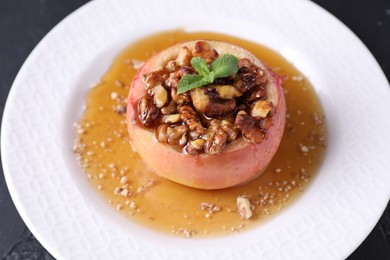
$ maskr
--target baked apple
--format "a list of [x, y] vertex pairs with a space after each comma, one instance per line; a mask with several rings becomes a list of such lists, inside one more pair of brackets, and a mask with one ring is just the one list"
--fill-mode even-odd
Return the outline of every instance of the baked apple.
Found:
[[145, 62], [134, 78], [129, 93], [127, 111], [127, 123], [132, 147], [153, 172], [159, 175], [178, 183], [201, 189], [220, 189], [242, 184], [262, 174], [277, 150], [284, 131], [286, 109], [282, 86], [282, 78], [275, 73], [247, 50], [235, 45], [223, 42], [202, 40], [177, 44], [155, 55]]

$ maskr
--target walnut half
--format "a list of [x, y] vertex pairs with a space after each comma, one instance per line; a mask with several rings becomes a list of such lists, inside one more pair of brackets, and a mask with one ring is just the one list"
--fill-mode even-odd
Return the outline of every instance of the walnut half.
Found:
[[242, 132], [244, 139], [249, 141], [253, 143], [260, 143], [265, 137], [265, 132], [261, 129], [259, 125], [256, 124], [257, 122], [254, 118], [248, 115], [245, 111], [242, 110], [238, 112], [236, 117], [235, 122], [236, 127], [240, 129]]
[[205, 133], [205, 130], [196, 113], [191, 107], [187, 106], [184, 106], [180, 108], [180, 114], [181, 118], [188, 126], [190, 130], [192, 130], [196, 131], [196, 133], [200, 135]]
[[236, 106], [236, 101], [234, 98], [230, 99], [224, 99], [220, 98], [216, 90], [212, 88], [202, 87], [200, 88], [194, 89], [190, 91], [192, 101], [194, 106], [197, 111], [204, 114], [209, 117], [226, 115], [231, 113], [235, 110]]

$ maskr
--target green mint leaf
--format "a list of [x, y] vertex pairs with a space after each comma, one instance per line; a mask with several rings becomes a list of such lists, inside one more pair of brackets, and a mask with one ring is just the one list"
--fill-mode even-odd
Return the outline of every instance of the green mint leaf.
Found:
[[181, 78], [178, 85], [177, 94], [180, 94], [193, 89], [196, 88], [212, 83], [208, 80], [207, 76], [205, 77], [201, 75], [194, 75], [188, 74]]
[[206, 80], [210, 82], [207, 84], [213, 83], [215, 78], [215, 75], [214, 71], [211, 71], [208, 75], [204, 77], [205, 79]]
[[224, 54], [217, 59], [212, 62], [211, 65], [211, 71], [215, 73], [214, 77], [215, 79], [220, 78], [227, 77], [231, 75], [236, 74], [238, 70], [238, 58], [230, 54]]
[[201, 75], [203, 76], [207, 76], [209, 74], [209, 70], [207, 65], [205, 61], [200, 57], [193, 57], [191, 60], [191, 64], [196, 71]]

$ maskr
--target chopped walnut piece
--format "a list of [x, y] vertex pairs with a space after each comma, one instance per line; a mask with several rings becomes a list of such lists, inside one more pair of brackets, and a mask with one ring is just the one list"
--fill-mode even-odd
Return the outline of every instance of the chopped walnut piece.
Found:
[[164, 115], [162, 118], [162, 122], [167, 123], [176, 123], [180, 121], [181, 117], [181, 115], [179, 114], [173, 114], [169, 115]]
[[192, 140], [198, 139], [200, 136], [201, 135], [194, 130], [191, 131], [189, 131], [189, 135]]
[[218, 58], [219, 55], [215, 49], [210, 50], [210, 48], [208, 44], [206, 42], [202, 41], [197, 41], [195, 44], [195, 48], [193, 52], [193, 56], [198, 57], [200, 57], [204, 59], [206, 63], [210, 63], [217, 58]]
[[188, 126], [186, 125], [181, 125], [179, 126], [168, 127], [167, 129], [168, 143], [173, 145], [182, 146], [186, 143], [183, 143], [184, 139], [186, 139], [186, 135], [188, 128]]
[[210, 125], [207, 132], [207, 135], [205, 136], [206, 140], [204, 149], [207, 154], [218, 154], [226, 143], [227, 139], [227, 134], [222, 128], [220, 124], [220, 121], [216, 119], [212, 119], [214, 120], [211, 120]]
[[205, 89], [203, 86], [202, 88], [198, 88], [190, 91], [193, 104], [197, 111], [204, 113], [206, 110], [209, 104], [210, 100], [208, 96], [204, 94]]
[[214, 154], [218, 154], [222, 149], [226, 143], [227, 136], [225, 132], [221, 129], [220, 129], [215, 133], [207, 136], [206, 139], [204, 147], [204, 151], [208, 154], [212, 155]]
[[171, 94], [172, 100], [174, 100], [177, 104], [182, 105], [183, 105], [190, 102], [191, 100], [191, 99], [188, 93], [185, 93], [177, 94], [177, 89], [175, 88], [171, 88]]
[[138, 117], [140, 121], [144, 126], [148, 127], [152, 126], [154, 122], [157, 118], [159, 114], [159, 111], [152, 101], [152, 100], [143, 97], [139, 100], [138, 105], [138, 112], [139, 116]]
[[251, 73], [246, 73], [242, 75], [240, 80], [238, 80], [234, 86], [243, 92], [249, 91], [254, 89], [258, 86], [264, 84], [265, 80], [265, 77], [258, 74], [259, 73], [253, 72], [249, 72]]
[[168, 105], [162, 108], [161, 107], [161, 112], [164, 116], [165, 115], [176, 113], [177, 109], [176, 109], [177, 107], [174, 101], [172, 100], [171, 101]]
[[245, 111], [241, 110], [242, 111], [239, 111], [236, 117], [235, 124], [242, 132], [244, 138], [249, 141], [253, 143], [259, 143], [264, 139], [265, 135], [264, 131], [263, 131], [258, 127], [254, 124], [256, 124], [256, 120], [247, 114]]
[[189, 141], [189, 143], [186, 148], [186, 152], [189, 154], [194, 154], [192, 155], [198, 154], [204, 150], [204, 145], [205, 141], [202, 139], [197, 139], [195, 140]]
[[259, 99], [263, 99], [266, 98], [267, 95], [266, 90], [264, 84], [262, 85], [257, 86], [245, 96], [248, 102], [252, 102]]
[[145, 76], [144, 74], [145, 89], [148, 90], [149, 90], [155, 87], [156, 85], [161, 84], [166, 80], [167, 76], [163, 71], [154, 71]]
[[172, 88], [177, 89], [178, 84], [180, 80], [180, 71], [175, 71], [171, 73], [170, 73], [168, 78], [166, 79], [165, 84], [168, 87]]
[[166, 143], [168, 142], [168, 137], [167, 132], [168, 126], [169, 128], [168, 124], [160, 124], [156, 130], [156, 137], [159, 142]]
[[264, 72], [260, 69], [255, 66], [247, 59], [240, 59], [238, 63], [238, 65], [239, 69], [237, 74], [238, 78], [235, 82], [234, 86], [243, 92], [252, 91], [253, 91], [259, 86], [263, 85], [266, 81], [266, 77]]
[[235, 124], [241, 131], [246, 132], [250, 129], [254, 127], [255, 123], [255, 120], [248, 115], [244, 110], [242, 110], [238, 112], [235, 120]]
[[238, 212], [241, 219], [245, 219], [246, 220], [252, 217], [252, 211], [250, 202], [248, 198], [244, 196], [239, 196], [236, 201], [237, 203]]
[[226, 132], [227, 136], [227, 141], [229, 142], [234, 141], [237, 137], [238, 131], [236, 127], [230, 122], [226, 120], [222, 120], [221, 124], [221, 128]]
[[273, 109], [273, 103], [270, 101], [265, 100], [261, 100], [256, 102], [255, 102], [251, 110], [251, 116], [255, 118], [261, 119], [266, 118]]
[[167, 101], [168, 97], [168, 94], [164, 87], [160, 84], [154, 87], [153, 94], [153, 99], [154, 103], [158, 109], [164, 106]]
[[183, 134], [181, 138], [179, 140], [179, 146], [184, 146], [187, 142], [187, 135], [185, 134]]
[[202, 150], [203, 148], [204, 142], [206, 142], [202, 139], [195, 139], [197, 140], [190, 141], [190, 143], [194, 149], [198, 150]]
[[238, 66], [241, 71], [241, 73], [243, 69], [247, 69], [253, 66], [251, 62], [247, 59], [245, 58], [243, 59], [239, 59], [238, 64]]
[[180, 112], [181, 118], [188, 126], [190, 130], [194, 130], [200, 135], [205, 133], [205, 130], [198, 116], [194, 110], [190, 107], [188, 106], [184, 106], [180, 108]]
[[213, 86], [216, 90], [220, 98], [225, 99], [230, 99], [238, 97], [240, 97], [242, 94], [239, 90], [234, 87], [230, 85], [215, 85], [217, 86]]
[[181, 66], [188, 65], [190, 64], [190, 61], [192, 57], [190, 50], [185, 46], [183, 46], [180, 50], [176, 59], [176, 63]]

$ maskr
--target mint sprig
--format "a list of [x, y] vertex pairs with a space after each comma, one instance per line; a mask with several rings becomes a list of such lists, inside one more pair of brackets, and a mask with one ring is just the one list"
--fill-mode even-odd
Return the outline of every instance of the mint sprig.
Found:
[[179, 82], [177, 94], [180, 94], [193, 89], [213, 83], [216, 79], [230, 76], [237, 73], [238, 69], [238, 58], [230, 54], [225, 54], [220, 57], [212, 62], [209, 68], [204, 60], [200, 57], [193, 57], [191, 60], [191, 64], [195, 70], [199, 75], [189, 74], [183, 76]]

